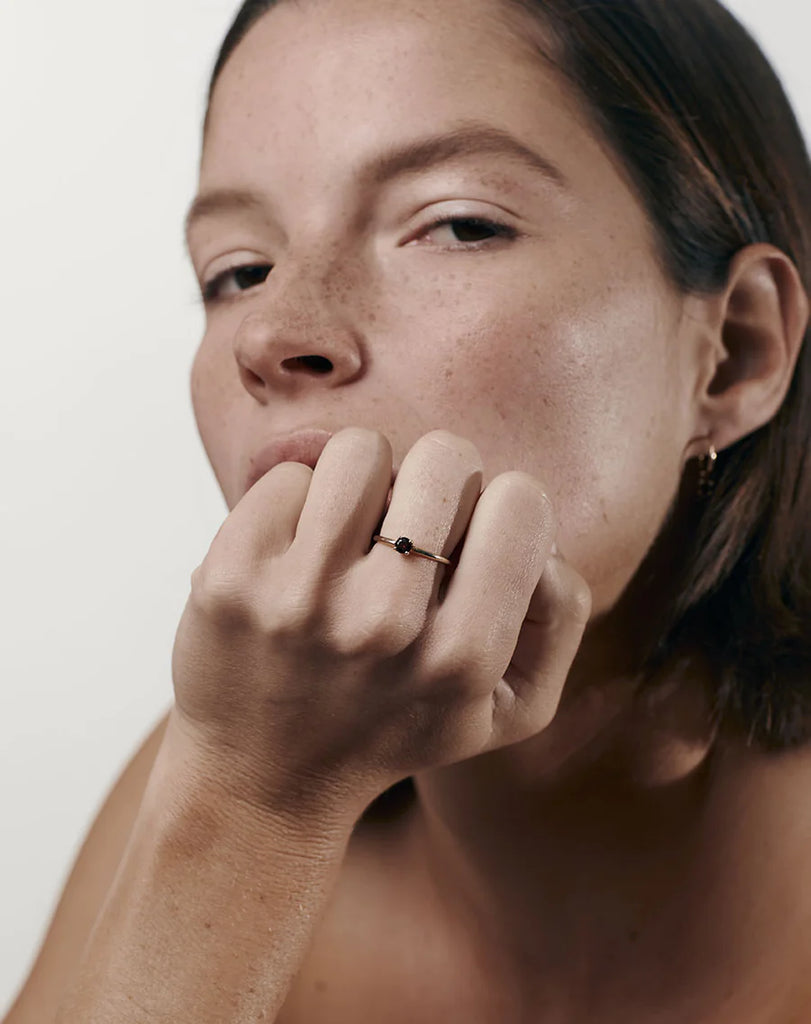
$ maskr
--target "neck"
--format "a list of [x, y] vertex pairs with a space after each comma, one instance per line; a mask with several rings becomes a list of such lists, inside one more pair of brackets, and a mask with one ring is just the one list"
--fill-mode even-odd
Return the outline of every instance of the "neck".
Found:
[[[464, 857], [479, 862], [483, 870], [489, 860], [503, 867], [505, 861], [531, 854], [533, 883], [539, 882], [538, 866], [560, 863], [570, 872], [584, 851], [586, 869], [592, 874], [592, 851], [599, 849], [604, 868], [615, 858], [621, 871], [630, 860], [638, 867], [640, 848], [655, 860], [652, 833], [660, 837], [663, 848], [673, 852], [675, 835], [685, 836], [687, 820], [701, 812], [717, 739], [708, 709], [705, 669], [696, 658], [684, 658], [648, 691], [638, 695], [634, 678], [615, 674], [598, 684], [583, 675], [590, 659], [587, 641], [570, 674], [565, 693], [554, 721], [542, 734], [527, 741], [450, 766], [422, 773], [414, 780], [426, 818], [437, 838], [442, 835], [448, 851], [455, 846]], [[527, 892], [519, 873], [505, 873], [522, 900]]]
[[[796, 867], [809, 861], [811, 819], [796, 825], [811, 776], [811, 757], [806, 751], [773, 759], [710, 727], [705, 670], [699, 658], [685, 658], [647, 694], [639, 695], [632, 680], [616, 676], [598, 687], [580, 674], [589, 659], [587, 646], [567, 681], [570, 690], [549, 730], [530, 741], [415, 777], [420, 807], [415, 828], [426, 869], [439, 898], [450, 912], [521, 968], [515, 984], [528, 985], [533, 999], [543, 990], [611, 1000], [618, 977], [651, 990], [638, 996], [647, 1013], [661, 999], [678, 1001], [687, 992], [703, 1009], [675, 1019], [728, 1019], [714, 1014], [726, 997], [720, 989], [732, 973], [748, 979], [751, 999], [770, 999], [777, 977], [786, 996], [802, 972], [786, 953], [789, 934], [807, 940], [809, 914], [796, 899], [774, 900], [788, 869], [798, 891], [811, 880], [805, 868], [800, 879]], [[763, 858], [763, 835], [780, 836], [790, 869], [778, 858]]]

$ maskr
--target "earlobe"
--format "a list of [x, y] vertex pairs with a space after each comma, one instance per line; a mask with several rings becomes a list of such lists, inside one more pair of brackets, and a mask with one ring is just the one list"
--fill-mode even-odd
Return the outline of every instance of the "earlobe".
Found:
[[719, 320], [720, 343], [715, 351], [722, 353], [701, 397], [702, 419], [720, 451], [765, 425], [777, 414], [787, 394], [808, 323], [809, 301], [795, 266], [785, 254], [771, 245], [759, 244], [742, 249], [733, 260], [726, 288], [720, 298], [723, 303]]

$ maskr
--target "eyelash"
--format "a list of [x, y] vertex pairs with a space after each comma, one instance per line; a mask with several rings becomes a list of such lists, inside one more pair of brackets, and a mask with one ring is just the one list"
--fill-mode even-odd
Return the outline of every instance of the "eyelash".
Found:
[[[206, 304], [213, 303], [220, 300], [220, 293], [223, 286], [231, 277], [241, 272], [267, 269], [267, 273], [262, 281], [256, 283], [257, 285], [263, 283], [272, 268], [267, 264], [244, 264], [234, 266], [223, 271], [204, 284], [202, 290], [202, 301]], [[240, 291], [250, 290], [246, 288]]]
[[[492, 235], [488, 238], [468, 243], [462, 243], [463, 248], [449, 251], [480, 251], [495, 239], [513, 240], [518, 237], [518, 231], [510, 225], [487, 218], [446, 216], [427, 225], [421, 233], [426, 234], [441, 227], [462, 225], [492, 231]], [[240, 292], [244, 292], [263, 283], [273, 267], [268, 264], [242, 264], [227, 268], [202, 286], [202, 302], [207, 305], [226, 300], [221, 299], [220, 295], [222, 288], [230, 278], [241, 272], [263, 270], [268, 270], [264, 278]]]

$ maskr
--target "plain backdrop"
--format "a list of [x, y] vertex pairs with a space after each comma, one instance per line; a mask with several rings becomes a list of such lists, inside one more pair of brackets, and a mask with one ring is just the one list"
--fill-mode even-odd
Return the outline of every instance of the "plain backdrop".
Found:
[[[237, 5], [233, 0], [5, 0], [0, 6], [0, 312], [0, 466], [0, 602], [0, 1012], [5, 1012], [32, 962], [79, 844], [106, 793], [137, 744], [172, 702], [170, 652], [190, 580], [227, 512], [196, 431], [188, 389], [188, 373], [203, 323], [194, 280], [182, 247], [182, 218], [195, 190], [203, 101], [213, 58]], [[811, 124], [811, 65], [807, 51], [807, 18], [797, 0], [738, 0], [730, 5], [755, 32], [781, 73], [807, 130]]]

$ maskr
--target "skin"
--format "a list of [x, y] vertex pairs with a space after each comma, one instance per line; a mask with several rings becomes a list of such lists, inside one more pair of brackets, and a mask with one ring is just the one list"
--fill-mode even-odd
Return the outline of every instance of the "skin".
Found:
[[[698, 1015], [673, 1019], [755, 1020], [798, 995], [806, 966], [787, 952], [807, 945], [809, 912], [792, 885], [811, 843], [811, 824], [800, 810], [811, 770], [805, 753], [769, 760], [708, 727], [704, 691], [708, 670], [695, 651], [667, 672], [655, 697], [632, 702], [632, 638], [644, 632], [652, 603], [635, 595], [636, 573], [653, 552], [665, 567], [679, 550], [661, 531], [671, 507], [682, 507], [684, 466], [713, 442], [721, 451], [772, 418], [786, 394], [808, 316], [795, 270], [776, 249], [756, 245], [738, 256], [725, 291], [708, 297], [680, 295], [660, 267], [650, 226], [618, 160], [598, 136], [577, 99], [528, 46], [515, 16], [485, 0], [327, 0], [281, 5], [257, 23], [229, 61], [215, 90], [200, 169], [200, 191], [239, 186], [259, 192], [262, 208], [217, 214], [193, 224], [188, 247], [201, 284], [234, 265], [274, 265], [265, 282], [240, 292], [232, 278], [206, 312], [206, 327], [190, 380], [200, 435], [230, 511], [240, 503], [251, 455], [273, 438], [301, 428], [358, 426], [382, 432], [392, 445], [395, 471], [418, 439], [431, 430], [446, 429], [480, 455], [484, 485], [506, 470], [521, 470], [539, 480], [555, 511], [558, 547], [592, 590], [592, 616], [555, 720], [540, 736], [490, 754], [417, 775], [419, 806], [410, 819], [408, 848], [444, 895], [447, 917], [476, 922], [483, 961], [499, 969], [529, 1007], [553, 999], [560, 1011], [654, 1006], [657, 1002]], [[560, 168], [565, 186], [493, 153], [460, 158], [376, 186], [362, 186], [362, 167], [380, 152], [475, 119], [510, 132]], [[518, 236], [465, 242], [435, 219], [450, 216], [503, 220]], [[332, 364], [325, 375], [290, 360], [316, 354]], [[758, 836], [780, 834], [781, 851], [765, 858]]]

